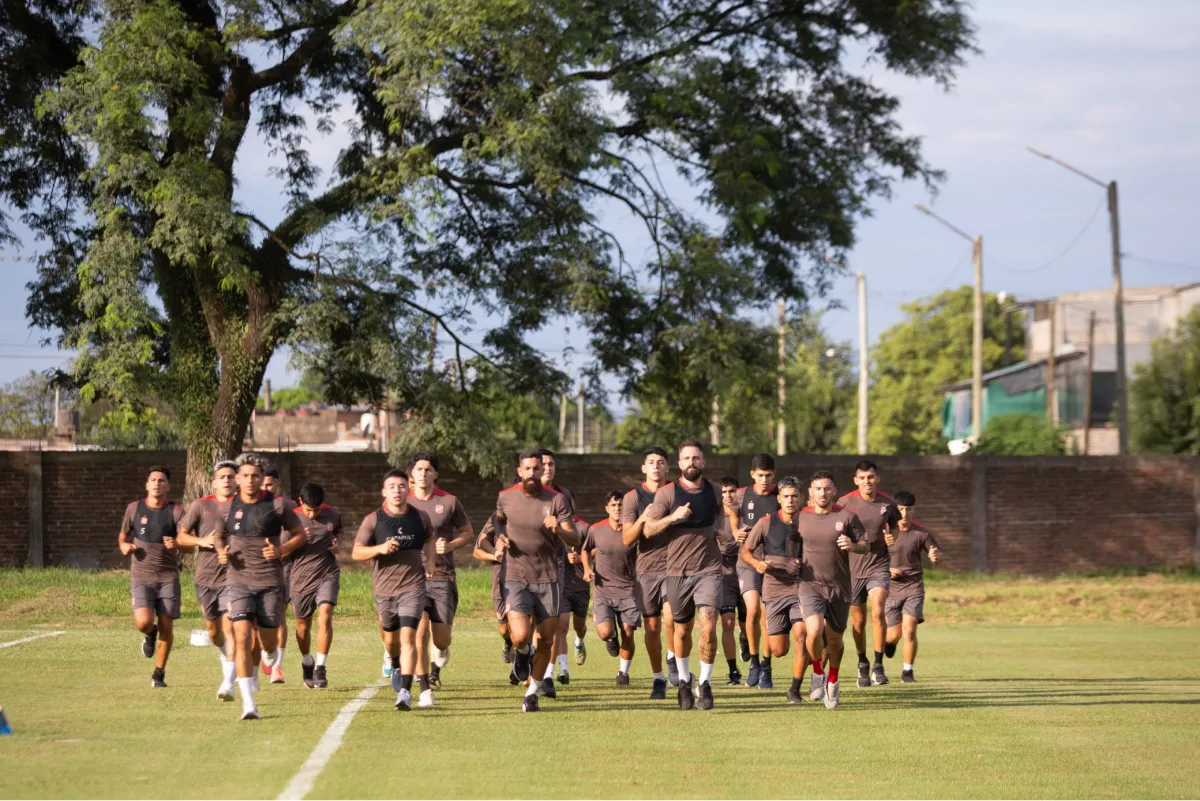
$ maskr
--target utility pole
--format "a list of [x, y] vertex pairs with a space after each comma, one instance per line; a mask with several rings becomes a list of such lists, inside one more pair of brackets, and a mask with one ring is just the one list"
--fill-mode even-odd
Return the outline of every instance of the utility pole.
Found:
[[1087, 369], [1085, 388], [1084, 410], [1083, 414], [1084, 422], [1082, 449], [1084, 455], [1089, 455], [1090, 447], [1090, 427], [1092, 411], [1092, 394], [1093, 388], [1095, 331], [1096, 315], [1094, 311], [1089, 313]]
[[567, 397], [565, 391], [560, 394], [560, 404], [559, 427], [558, 431], [559, 441], [562, 446], [566, 445], [565, 439], [567, 408]]
[[859, 322], [859, 375], [858, 398], [857, 445], [858, 454], [863, 455], [869, 452], [869, 366], [866, 281], [865, 275], [859, 271], [856, 276]]
[[1047, 374], [1045, 399], [1046, 405], [1046, 418], [1051, 426], [1055, 426], [1057, 422], [1056, 373], [1056, 345], [1057, 305], [1056, 301], [1048, 301], [1050, 312], [1050, 341], [1047, 364]]
[[785, 319], [786, 305], [784, 299], [780, 298], [778, 302], [778, 417], [776, 431], [776, 450], [778, 456], [786, 455], [786, 425], [784, 418], [786, 399], [785, 360]]
[[710, 427], [710, 435], [711, 443], [714, 448], [720, 447], [719, 407], [719, 401], [718, 396], [714, 395], [712, 403], [712, 413]]
[[577, 405], [577, 452], [581, 454], [585, 453], [585, 437], [584, 428], [585, 422], [584, 391], [583, 379], [581, 375], [578, 380]]
[[1117, 182], [1113, 180], [1106, 183], [1040, 150], [1027, 146], [1027, 150], [1035, 155], [1058, 165], [1106, 190], [1110, 222], [1114, 297], [1114, 319], [1116, 346], [1116, 394], [1119, 446], [1119, 451], [1123, 456], [1129, 452], [1129, 434], [1127, 390], [1123, 288], [1121, 261]]

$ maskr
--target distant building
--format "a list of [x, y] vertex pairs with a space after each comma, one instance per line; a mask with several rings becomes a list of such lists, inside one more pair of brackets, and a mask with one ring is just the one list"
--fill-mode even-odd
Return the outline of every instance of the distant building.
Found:
[[398, 423], [396, 412], [376, 411], [366, 406], [336, 407], [315, 403], [293, 409], [255, 410], [244, 442], [249, 449], [270, 451], [299, 450], [354, 451], [385, 451]]

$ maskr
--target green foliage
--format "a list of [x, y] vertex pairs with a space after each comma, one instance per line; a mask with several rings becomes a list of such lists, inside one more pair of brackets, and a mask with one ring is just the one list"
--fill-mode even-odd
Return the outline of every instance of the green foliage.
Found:
[[176, 450], [184, 447], [184, 437], [179, 423], [154, 408], [144, 408], [139, 411], [124, 407], [105, 412], [96, 425], [80, 433], [80, 444], [93, 445], [105, 450]]
[[45, 376], [30, 370], [28, 374], [0, 387], [0, 437], [15, 439], [42, 439], [52, 431], [54, 426], [54, 390]]
[[1186, 317], [1180, 320], [1174, 329], [1154, 340], [1150, 361], [1135, 366], [1135, 375], [1129, 387], [1131, 443], [1135, 451], [1200, 454], [1200, 307], [1194, 307]]
[[[878, 454], [918, 454], [946, 452], [941, 433], [941, 411], [945, 386], [971, 377], [973, 326], [973, 290], [969, 285], [941, 292], [938, 296], [903, 305], [906, 319], [883, 332], [872, 350], [869, 451]], [[983, 371], [987, 372], [1003, 366], [1005, 329], [1003, 308], [995, 294], [985, 294], [984, 311]], [[1023, 361], [1025, 349], [1023, 314], [1014, 313], [1012, 363]], [[856, 444], [856, 430], [853, 422], [857, 406], [856, 401], [841, 441], [848, 451]]]
[[1002, 455], [1059, 455], [1068, 453], [1065, 439], [1066, 431], [1057, 429], [1042, 416], [1027, 414], [1008, 414], [994, 417], [989, 420], [979, 440], [971, 449], [972, 453]]

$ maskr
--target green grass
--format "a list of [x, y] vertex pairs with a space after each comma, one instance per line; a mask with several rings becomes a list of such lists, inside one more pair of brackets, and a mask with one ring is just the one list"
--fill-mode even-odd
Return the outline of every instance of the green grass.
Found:
[[[784, 705], [787, 666], [776, 665], [776, 691], [717, 687], [715, 711], [682, 713], [672, 703], [648, 702], [647, 666], [639, 653], [628, 691], [611, 686], [615, 665], [591, 634], [588, 664], [572, 668], [572, 683], [536, 717], [519, 713], [519, 693], [508, 685], [497, 638], [486, 613], [461, 617], [445, 687], [434, 710], [397, 714], [386, 688], [355, 718], [343, 745], [318, 779], [310, 797], [1019, 797], [1195, 797], [1200, 779], [1200, 636], [1193, 625], [1081, 624], [1048, 607], [1041, 619], [1053, 625], [1000, 625], [965, 622], [954, 604], [929, 602], [915, 684], [858, 690], [847, 675], [841, 710]], [[264, 721], [239, 723], [236, 705], [214, 700], [219, 669], [214, 649], [188, 647], [184, 620], [164, 691], [149, 690], [150, 663], [138, 654], [139, 637], [128, 622], [127, 594], [109, 575], [47, 571], [70, 601], [61, 608], [103, 610], [62, 616], [67, 634], [0, 650], [0, 699], [17, 735], [0, 738], [0, 797], [277, 797], [344, 704], [379, 676], [379, 646], [358, 575], [343, 583], [346, 606], [359, 605], [362, 616], [341, 620], [330, 660], [331, 689], [316, 693], [302, 688], [295, 645], [288, 650], [287, 685], [264, 687], [259, 699]], [[1024, 609], [1037, 588], [1050, 593], [1111, 593], [1110, 583], [1141, 579], [939, 583], [929, 594], [982, 592], [998, 608]], [[0, 643], [52, 627], [22, 619], [46, 599], [36, 573], [0, 572]], [[464, 603], [476, 608], [486, 601], [486, 573], [464, 574]], [[1162, 580], [1176, 595], [1194, 585]], [[898, 680], [898, 659], [888, 665]]]

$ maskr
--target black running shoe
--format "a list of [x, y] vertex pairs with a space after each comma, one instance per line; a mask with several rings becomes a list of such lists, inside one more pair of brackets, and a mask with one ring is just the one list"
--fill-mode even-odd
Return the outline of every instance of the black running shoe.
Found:
[[667, 659], [668, 667], [668, 683], [672, 686], [680, 686], [678, 667], [673, 657]]
[[678, 704], [681, 710], [691, 710], [695, 704], [695, 700], [690, 680], [687, 684], [680, 683], [677, 693], [677, 698]]
[[736, 668], [729, 673], [729, 677], [727, 682], [727, 686], [740, 686], [743, 676]]
[[871, 686], [870, 671], [870, 667], [868, 663], [860, 661], [858, 664], [857, 685], [860, 689]]
[[546, 678], [539, 684], [536, 695], [553, 699], [557, 699], [557, 691], [553, 680], [549, 678]]
[[799, 705], [804, 701], [802, 693], [789, 689], [787, 696], [787, 703]]
[[760, 665], [752, 663], [748, 671], [746, 682], [746, 686], [751, 687], [757, 687], [760, 681], [762, 670]]
[[662, 679], [655, 679], [652, 687], [652, 691], [650, 695], [650, 700], [666, 700], [666, 694], [667, 682]]
[[742, 662], [749, 662], [751, 658], [748, 639], [745, 633], [741, 632], [739, 636], [740, 653], [739, 655]]
[[319, 665], [314, 667], [313, 680], [313, 687], [319, 689], [324, 689], [328, 687], [328, 683], [326, 673], [326, 665]]
[[528, 680], [531, 671], [532, 653], [523, 653], [521, 649], [517, 649], [514, 654], [513, 667], [513, 673], [519, 682], [523, 682]]
[[526, 695], [523, 700], [523, 712], [539, 712], [539, 704], [537, 695]]
[[302, 677], [303, 683], [306, 688], [313, 689], [315, 688], [314, 674], [314, 665], [302, 663]]
[[619, 641], [617, 636], [614, 632], [614, 635], [605, 641], [607, 653], [608, 653], [610, 657], [619, 658], [620, 654]]
[[713, 696], [710, 682], [705, 681], [699, 684], [697, 690], [696, 708], [703, 710], [709, 710], [713, 708]]
[[510, 641], [504, 645], [502, 652], [502, 659], [505, 664], [511, 664], [513, 660], [513, 647]]
[[616, 686], [629, 686], [630, 682], [629, 675], [626, 673], [618, 671], [615, 682]]
[[432, 664], [429, 679], [430, 688], [434, 690], [440, 690], [442, 687], [440, 680], [440, 667], [435, 664]]
[[520, 678], [519, 680], [515, 674], [515, 667], [511, 669], [508, 677], [510, 685], [516, 686], [521, 683]]
[[898, 643], [885, 643], [884, 653], [886, 658], [893, 658], [897, 649]]
[[152, 680], [151, 684], [152, 688], [165, 688], [168, 686], [165, 682], [165, 670], [161, 668], [156, 668], [152, 674]]
[[769, 666], [763, 665], [760, 672], [760, 677], [757, 685], [759, 689], [766, 690], [773, 689], [774, 685], [773, 686], [772, 668]]
[[871, 677], [871, 683], [876, 686], [889, 684], [889, 680], [885, 672], [882, 664], [875, 664], [872, 670]]
[[141, 649], [142, 655], [146, 658], [154, 658], [158, 632], [157, 626], [153, 626], [151, 631], [145, 634]]
[[570, 683], [570, 678], [569, 673], [563, 671], [558, 674], [557, 679], [560, 684], [567, 685]]
[[911, 670], [907, 670], [902, 672], [902, 683], [916, 683], [913, 671]]

